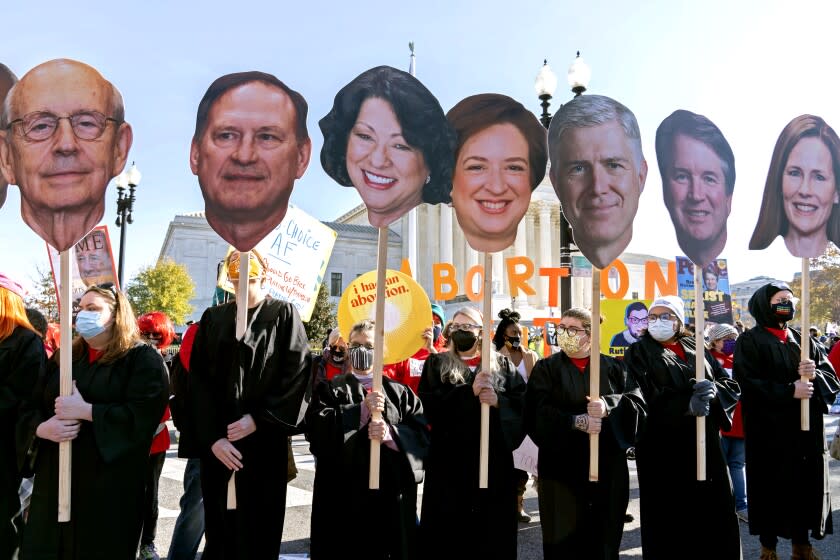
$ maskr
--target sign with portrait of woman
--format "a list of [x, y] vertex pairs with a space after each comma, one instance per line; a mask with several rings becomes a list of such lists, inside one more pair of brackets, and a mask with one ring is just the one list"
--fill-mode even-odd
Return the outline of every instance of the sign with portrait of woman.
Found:
[[505, 249], [515, 242], [518, 225], [525, 215], [531, 200], [531, 194], [545, 175], [547, 159], [546, 131], [534, 114], [512, 98], [499, 94], [488, 93], [470, 96], [457, 103], [446, 115], [457, 137], [454, 155], [455, 164], [450, 195], [457, 220], [470, 247], [481, 252], [497, 252]]
[[321, 163], [325, 172], [340, 185], [355, 187], [367, 209], [368, 219], [373, 227], [389, 226], [421, 203], [435, 204], [448, 201], [448, 190], [452, 169], [451, 159], [453, 136], [439, 102], [421, 82], [409, 73], [387, 66], [380, 66], [365, 71], [346, 85], [336, 94], [332, 110], [318, 122], [324, 137], [321, 153]]
[[802, 115], [790, 121], [782, 131], [776, 142], [772, 155], [757, 223], [749, 244], [750, 250], [766, 249], [781, 234], [789, 252], [795, 257], [812, 258], [823, 255], [830, 240], [836, 245], [840, 242], [840, 196], [837, 179], [840, 174], [840, 139], [834, 130], [820, 116]]

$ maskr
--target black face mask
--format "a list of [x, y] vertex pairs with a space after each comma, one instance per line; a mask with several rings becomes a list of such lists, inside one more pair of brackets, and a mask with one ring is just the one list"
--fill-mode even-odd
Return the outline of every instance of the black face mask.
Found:
[[793, 319], [795, 311], [794, 310], [794, 306], [792, 301], [782, 301], [782, 302], [771, 304], [771, 310], [777, 319], [783, 322], [787, 322]]
[[465, 352], [473, 348], [477, 341], [477, 335], [472, 332], [459, 330], [451, 333], [451, 338], [457, 351], [461, 352]]
[[515, 349], [520, 347], [521, 343], [521, 338], [519, 337], [506, 337], [506, 342], [510, 347]]
[[345, 351], [343, 350], [335, 350], [330, 352], [330, 356], [333, 361], [338, 362], [343, 362], [345, 358]]

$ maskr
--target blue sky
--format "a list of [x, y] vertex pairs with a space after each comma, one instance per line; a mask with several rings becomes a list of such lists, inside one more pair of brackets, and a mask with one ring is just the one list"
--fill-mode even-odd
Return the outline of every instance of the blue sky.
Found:
[[[20, 75], [41, 62], [58, 57], [76, 58], [97, 68], [122, 91], [135, 138], [130, 157], [142, 171], [133, 224], [128, 229], [126, 277], [157, 259], [167, 226], [174, 214], [204, 209], [200, 191], [187, 163], [197, 104], [210, 82], [224, 73], [254, 69], [273, 73], [306, 96], [310, 109], [308, 123], [315, 149], [308, 171], [296, 185], [291, 201], [319, 219], [331, 221], [361, 202], [354, 189], [338, 187], [321, 169], [318, 156], [323, 141], [316, 122], [327, 113], [337, 90], [365, 69], [382, 64], [408, 69], [408, 41], [416, 42], [418, 78], [438, 97], [445, 111], [467, 95], [491, 91], [509, 95], [540, 113], [533, 82], [545, 57], [561, 80], [552, 107], [570, 98], [564, 76], [578, 49], [593, 71], [589, 92], [612, 96], [636, 113], [650, 170], [629, 250], [671, 258], [680, 251], [665, 207], [653, 147], [656, 126], [673, 110], [683, 108], [706, 115], [721, 128], [735, 152], [737, 176], [727, 245], [721, 256], [729, 259], [732, 283], [763, 274], [790, 280], [801, 261], [790, 256], [780, 239], [765, 251], [748, 251], [747, 244], [755, 224], [772, 148], [786, 122], [801, 113], [815, 113], [840, 128], [840, 76], [837, 72], [836, 24], [840, 10], [833, 2], [731, 1], [680, 2], [653, 0], [638, 3], [601, 1], [367, 2], [251, 2], [165, 2], [157, 0], [118, 3], [79, 0], [75, 2], [3, 2], [2, 61]], [[38, 264], [47, 265], [45, 244], [20, 220], [18, 188], [10, 186], [8, 202], [0, 211], [0, 253], [3, 269], [27, 280]], [[116, 190], [110, 186], [103, 221], [110, 227], [116, 257], [119, 230], [114, 226]]]

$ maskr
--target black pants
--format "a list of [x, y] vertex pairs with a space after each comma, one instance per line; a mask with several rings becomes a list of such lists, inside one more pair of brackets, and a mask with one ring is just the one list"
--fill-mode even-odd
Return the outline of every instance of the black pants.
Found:
[[143, 545], [153, 544], [156, 536], [159, 509], [158, 502], [158, 497], [159, 481], [164, 463], [166, 454], [165, 452], [149, 455], [145, 476], [145, 493], [143, 507], [143, 527], [140, 544]]

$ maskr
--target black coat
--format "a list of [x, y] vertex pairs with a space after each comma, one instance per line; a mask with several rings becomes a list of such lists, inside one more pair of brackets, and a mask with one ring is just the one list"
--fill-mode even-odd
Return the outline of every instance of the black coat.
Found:
[[480, 402], [473, 392], [472, 385], [476, 372], [461, 364], [466, 381], [456, 384], [441, 381], [441, 369], [445, 354], [431, 354], [425, 363], [418, 391], [431, 427], [431, 441], [428, 455], [421, 511], [421, 557], [439, 560], [450, 558], [480, 558], [515, 559], [517, 554], [517, 535], [518, 527], [512, 453], [524, 439], [522, 416], [525, 382], [506, 357], [497, 356], [504, 389], [498, 393], [499, 408], [490, 407], [488, 489], [479, 489]]
[[[384, 443], [380, 445], [380, 490], [369, 490], [370, 443], [367, 424], [360, 426], [363, 401], [367, 391], [353, 374], [344, 374], [319, 384], [307, 415], [307, 438], [317, 462], [313, 492], [310, 553], [314, 560], [335, 558], [404, 559], [417, 558], [417, 534], [416, 519], [417, 485], [423, 478], [423, 466], [428, 446], [429, 432], [420, 401], [410, 388], [384, 376], [382, 390], [386, 400], [383, 418], [390, 426], [398, 450], [391, 449]], [[372, 525], [377, 528], [375, 538], [360, 538]]]
[[[646, 405], [633, 379], [628, 377], [621, 361], [602, 355], [600, 359], [600, 396], [606, 402], [608, 415], [603, 421], [599, 441], [599, 483], [589, 483], [589, 435], [574, 428], [574, 416], [586, 413], [590, 379], [589, 364], [582, 373], [562, 351], [537, 362], [529, 377], [526, 394], [525, 423], [527, 432], [539, 449], [539, 476], [541, 489], [553, 481], [560, 491], [540, 493], [540, 509], [543, 525], [545, 557], [588, 557], [600, 559], [618, 558], [626, 509], [629, 499], [629, 477], [625, 450], [634, 445], [646, 415]], [[553, 528], [546, 532], [546, 523], [550, 523]], [[548, 494], [559, 499], [547, 499]]]
[[[257, 560], [278, 557], [284, 520], [288, 458], [288, 436], [300, 431], [310, 396], [310, 356], [306, 333], [295, 308], [288, 302], [267, 298], [248, 312], [248, 324], [243, 340], [235, 339], [236, 302], [208, 308], [203, 315], [194, 341], [187, 378], [189, 410], [198, 453], [202, 461], [202, 485], [206, 526], [204, 559], [211, 560], [216, 558]], [[246, 414], [251, 414], [257, 427], [254, 433], [233, 443], [242, 455], [243, 468], [236, 473], [237, 510], [226, 510], [227, 488], [231, 473], [211, 452], [212, 443], [227, 436], [227, 426]]]
[[28, 520], [24, 530], [20, 559], [130, 560], [134, 558], [141, 531], [145, 476], [151, 442], [168, 400], [168, 381], [166, 368], [160, 354], [148, 345], [140, 344], [112, 363], [89, 362], [87, 351], [73, 362], [72, 375], [83, 398], [93, 405], [92, 422], [82, 421], [79, 433], [72, 445], [71, 522], [57, 523], [59, 444], [34, 436], [38, 425], [54, 416], [54, 402], [59, 393], [59, 367], [57, 353], [49, 363], [36, 388], [36, 398], [21, 417], [18, 425], [23, 444], [21, 449], [34, 464], [35, 479]]
[[15, 442], [15, 425], [23, 402], [31, 398], [33, 389], [44, 365], [45, 353], [41, 338], [34, 331], [18, 326], [11, 334], [0, 342], [0, 517], [3, 521], [0, 525], [0, 560], [9, 560], [17, 546], [17, 539], [10, 521], [20, 510], [20, 502], [18, 492], [21, 481], [21, 475], [17, 461], [18, 455]]
[[[647, 422], [636, 446], [637, 472], [639, 481], [642, 543], [644, 559], [728, 559], [740, 557], [740, 536], [729, 476], [720, 445], [719, 431], [731, 429], [731, 420], [740, 392], [737, 382], [730, 379], [714, 357], [704, 350], [705, 378], [714, 382], [718, 394], [705, 421], [706, 457], [706, 481], [696, 481], [696, 418], [688, 413], [695, 375], [695, 339], [688, 336], [677, 339], [685, 353], [685, 360], [646, 334], [639, 341], [629, 347], [624, 359], [629, 372], [640, 388], [648, 406]], [[697, 523], [702, 523], [702, 531], [698, 532]]]
[[734, 373], [743, 390], [743, 402], [750, 532], [754, 534], [770, 534], [790, 538], [793, 531], [811, 530], [815, 538], [820, 538], [833, 531], [829, 487], [828, 455], [825, 443], [823, 419], [840, 388], [835, 372], [815, 340], [811, 338], [810, 359], [815, 360], [817, 368], [813, 395], [810, 401], [810, 432], [800, 430], [800, 400], [793, 398], [794, 382], [799, 380], [798, 370], [801, 337], [798, 331], [787, 329], [787, 342], [783, 343], [764, 327], [756, 326], [738, 337], [734, 360]]

